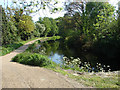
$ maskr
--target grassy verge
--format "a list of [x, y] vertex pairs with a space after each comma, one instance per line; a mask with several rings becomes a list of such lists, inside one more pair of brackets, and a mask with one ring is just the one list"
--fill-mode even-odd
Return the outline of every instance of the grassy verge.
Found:
[[55, 69], [51, 68], [53, 69], [49, 68], [50, 69], [56, 72], [58, 72], [64, 75], [69, 77], [70, 78], [74, 79], [85, 86], [85, 87], [89, 87], [102, 88], [120, 88], [118, 80], [118, 76], [116, 75], [112, 75], [105, 77], [107, 76], [103, 77], [102, 77], [98, 75], [90, 75], [90, 73], [85, 74], [76, 76], [76, 75], [69, 73], [68, 72], [61, 69]]
[[35, 53], [24, 52], [24, 53], [19, 54], [12, 59], [12, 61], [27, 65], [37, 66], [46, 68], [62, 74], [70, 78], [74, 79], [85, 86], [86, 87], [90, 87], [105, 88], [119, 88], [118, 78], [117, 74], [101, 75], [93, 74], [89, 73], [85, 73], [80, 75], [77, 75], [77, 76], [72, 73], [71, 73], [66, 70], [61, 68], [60, 65], [58, 65], [50, 60], [49, 60], [47, 56], [43, 55], [42, 55]]
[[[2, 56], [7, 54], [18, 48], [28, 42], [39, 38], [37, 37], [38, 38], [33, 38], [26, 41], [21, 41], [13, 43], [8, 45], [0, 46], [0, 56]], [[51, 37], [38, 37], [42, 39], [40, 40], [44, 40], [48, 38], [48, 40], [53, 40], [60, 39], [60, 36], [55, 36]]]
[[[38, 37], [36, 38], [30, 39], [26, 41], [21, 41], [13, 43], [8, 45], [0, 46], [0, 56], [6, 55], [7, 54], [18, 48], [28, 42], [33, 40], [38, 39]], [[46, 39], [48, 37], [43, 37], [40, 39]], [[40, 37], [39, 36], [39, 38], [40, 38]]]
[[41, 66], [39, 67], [47, 66], [51, 64], [51, 61], [49, 60], [47, 56], [38, 54], [36, 53], [32, 54], [34, 53], [25, 52], [20, 54], [19, 54], [15, 56], [12, 60], [12, 61], [21, 63], [22, 64], [36, 66]]
[[[46, 68], [62, 74], [70, 78], [74, 79], [85, 86], [86, 87], [104, 88], [120, 88], [120, 82], [118, 82], [118, 77], [120, 77], [120, 76], [117, 76], [119, 75], [113, 72], [107, 72], [107, 73], [105, 72], [89, 73], [86, 71], [86, 67], [84, 66], [83, 65], [83, 69], [78, 68], [80, 69], [79, 70], [75, 68], [75, 69], [67, 67], [66, 69], [66, 67], [62, 67], [49, 59], [48, 58], [47, 56], [35, 53], [30, 53], [30, 52], [26, 50], [24, 53], [19, 54], [12, 59], [13, 61], [27, 65], [37, 66]], [[34, 47], [34, 43], [30, 45], [28, 49], [32, 49], [30, 48]], [[75, 63], [79, 60], [74, 59], [72, 63]], [[55, 38], [49, 37], [48, 40], [52, 40]], [[37, 40], [35, 43], [39, 43]], [[79, 74], [75, 72], [79, 72], [81, 74]], [[44, 37], [43, 39], [45, 39]], [[88, 65], [87, 63], [86, 65]], [[70, 73], [69, 71], [70, 69]]]

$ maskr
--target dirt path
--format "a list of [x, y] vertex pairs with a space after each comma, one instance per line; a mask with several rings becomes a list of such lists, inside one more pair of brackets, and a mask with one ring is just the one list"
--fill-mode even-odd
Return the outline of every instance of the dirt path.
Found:
[[75, 81], [64, 76], [60, 74], [44, 68], [30, 66], [19, 64], [20, 63], [11, 62], [11, 58], [12, 58], [18, 54], [21, 53], [26, 50], [29, 45], [30, 44], [36, 41], [37, 40], [32, 40], [34, 41], [31, 41], [22, 46], [9, 54], [5, 55], [6, 56], [1, 56], [0, 58], [2, 58], [2, 88], [80, 88], [84, 86], [80, 84]]

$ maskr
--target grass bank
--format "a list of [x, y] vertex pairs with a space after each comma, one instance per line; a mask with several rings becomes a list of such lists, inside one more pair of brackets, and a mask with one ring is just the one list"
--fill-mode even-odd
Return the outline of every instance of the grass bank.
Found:
[[69, 69], [64, 69], [60, 67], [61, 66], [57, 64], [52, 61], [53, 60], [48, 59], [48, 57], [47, 56], [35, 53], [24, 52], [24, 53], [19, 54], [12, 59], [15, 63], [16, 62], [27, 65], [36, 66], [43, 67], [54, 71], [62, 74], [77, 81], [87, 87], [103, 88], [119, 88], [120, 82], [118, 82], [118, 75], [117, 71], [116, 73], [112, 72], [106, 72], [108, 73], [102, 72], [93, 73], [85, 72], [79, 72], [75, 70]]
[[[33, 38], [26, 41], [23, 41], [15, 42], [11, 44], [0, 46], [0, 56], [6, 55], [7, 54], [18, 48], [28, 42], [39, 38], [37, 37], [38, 38]], [[50, 39], [54, 39], [54, 37], [38, 37], [42, 39], [40, 40], [43, 40], [47, 38]]]
[[[86, 72], [77, 74], [76, 72], [75, 74], [75, 71], [60, 69], [62, 68], [53, 68], [47, 67], [45, 68], [50, 69], [56, 72], [58, 72], [64, 75], [77, 81], [87, 87], [102, 88], [120, 88], [120, 82], [118, 80], [118, 75], [117, 71], [115, 74], [114, 72], [104, 73], [106, 72], [102, 73], [104, 72], [90, 73]], [[119, 77], [120, 79], [120, 76]]]
[[79, 73], [74, 70], [68, 69], [63, 69], [59, 66], [61, 65], [58, 65], [49, 59], [48, 58], [47, 56], [35, 53], [24, 52], [24, 53], [19, 54], [12, 59], [15, 63], [16, 62], [27, 65], [36, 66], [43, 67], [54, 71], [62, 74], [70, 78], [74, 79], [80, 83], [82, 83], [84, 86], [89, 87], [104, 88], [119, 88], [120, 83], [118, 81], [118, 74], [116, 73], [110, 72], [104, 73], [106, 72], [101, 73], [103, 72], [92, 73], [86, 72], [79, 72]]
[[[87, 71], [87, 66], [88, 68], [89, 64], [84, 64], [86, 65], [82, 67], [84, 68], [79, 68], [78, 70], [78, 67], [74, 68], [70, 68], [69, 66], [65, 66], [61, 67], [61, 65], [57, 64], [51, 60], [46, 56], [42, 54], [32, 53], [29, 52], [29, 48], [30, 49], [35, 46], [34, 45], [35, 43], [39, 43], [37, 40], [36, 42], [30, 45], [26, 51], [20, 54], [19, 54], [12, 59], [12, 61], [27, 65], [36, 66], [43, 67], [54, 71], [62, 74], [77, 81], [87, 87], [104, 88], [120, 88], [120, 83], [118, 79], [120, 78], [120, 76], [118, 76], [118, 72], [104, 72], [104, 70], [103, 70], [99, 72], [91, 72], [91, 73]], [[75, 59], [74, 58], [72, 63], [76, 63], [80, 60]], [[53, 40], [53, 38], [49, 39], [47, 40]], [[67, 62], [69, 63], [68, 60]], [[67, 58], [66, 59], [67, 61]]]
[[[26, 41], [19, 41], [19, 42], [15, 42], [11, 44], [8, 44], [8, 45], [3, 45], [3, 46], [0, 46], [0, 56], [2, 56], [7, 54], [20, 47], [21, 46], [28, 42], [39, 38], [33, 38], [33, 39], [30, 39]], [[40, 38], [40, 37], [39, 37]]]

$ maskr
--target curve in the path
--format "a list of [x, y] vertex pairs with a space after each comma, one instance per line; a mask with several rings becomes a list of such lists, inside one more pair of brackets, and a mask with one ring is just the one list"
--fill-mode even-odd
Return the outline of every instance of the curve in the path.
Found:
[[10, 53], [4, 56], [1, 56], [0, 58], [2, 58], [2, 88], [79, 88], [84, 87], [84, 86], [73, 80], [68, 78], [67, 77], [60, 74], [44, 68], [38, 67], [29, 66], [20, 64], [19, 63], [11, 62], [11, 59], [18, 54], [23, 52], [28, 48], [29, 44], [30, 44], [38, 40], [39, 40], [41, 39], [37, 39], [32, 41], [31, 41], [22, 46]]

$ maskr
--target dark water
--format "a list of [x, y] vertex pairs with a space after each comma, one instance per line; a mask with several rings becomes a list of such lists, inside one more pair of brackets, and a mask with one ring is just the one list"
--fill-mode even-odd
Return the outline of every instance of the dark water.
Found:
[[107, 65], [105, 66], [109, 65], [111, 70], [113, 71], [118, 70], [120, 70], [120, 66], [118, 62], [118, 60], [113, 60], [115, 59], [111, 60], [104, 60], [104, 57], [100, 56], [102, 57], [99, 56], [99, 57], [95, 55], [92, 53], [88, 52], [84, 52], [79, 49], [81, 48], [73, 49], [75, 48], [70, 48], [62, 42], [60, 41], [47, 41], [49, 42], [44, 42], [39, 45], [39, 44], [37, 45], [35, 50], [34, 51], [34, 52], [42, 54], [46, 54], [51, 59], [58, 64], [62, 64], [64, 62], [63, 57], [65, 56], [69, 58], [72, 57], [77, 58], [81, 58], [79, 59], [83, 62], [89, 62], [93, 68], [94, 67], [95, 67], [97, 63], [101, 63], [103, 65]]

